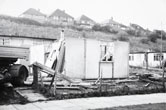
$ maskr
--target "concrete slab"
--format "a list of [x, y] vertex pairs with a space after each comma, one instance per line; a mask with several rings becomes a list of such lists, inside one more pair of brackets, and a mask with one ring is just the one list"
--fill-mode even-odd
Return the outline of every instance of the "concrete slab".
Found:
[[62, 108], [60, 108], [56, 106], [52, 106], [50, 107], [40, 109], [43, 110], [65, 110]]
[[1, 107], [0, 105], [0, 110], [18, 110], [12, 105], [2, 105]]
[[6, 106], [0, 106], [0, 110], [27, 110], [25, 109], [30, 110], [28, 109], [35, 110], [83, 110], [92, 109], [114, 107], [121, 106], [136, 105], [141, 104], [158, 103], [166, 103], [166, 93], [159, 93], [155, 94], [137, 95], [123, 96], [105, 97], [84, 98], [75, 99], [61, 100], [50, 101], [38, 102], [37, 102], [24, 105], [18, 105], [18, 104]]
[[17, 110], [40, 110], [42, 109], [38, 107], [31, 103], [24, 105], [17, 104], [13, 105]]
[[36, 106], [42, 108], [50, 107], [55, 106], [53, 102], [51, 101], [41, 101], [43, 102], [38, 102], [32, 103]]
[[25, 97], [31, 102], [37, 101], [40, 100], [46, 100], [46, 99], [42, 94], [38, 93], [31, 89], [27, 89], [29, 88], [25, 89], [27, 88], [23, 89], [19, 89], [21, 90], [17, 89], [18, 92], [19, 90], [19, 93]]

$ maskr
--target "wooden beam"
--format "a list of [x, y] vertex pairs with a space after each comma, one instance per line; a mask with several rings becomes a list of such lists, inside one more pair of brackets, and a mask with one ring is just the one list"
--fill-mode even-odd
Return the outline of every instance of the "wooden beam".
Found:
[[54, 75], [55, 72], [56, 71], [40, 63], [36, 62], [31, 65], [33, 65], [37, 66], [39, 68], [44, 72], [45, 71], [47, 71], [47, 74]]
[[0, 57], [7, 58], [11, 58], [9, 57], [14, 58], [24, 58], [28, 59], [29, 57], [29, 48], [20, 47], [10, 46], [0, 46], [0, 51], [1, 49], [0, 53]]
[[34, 65], [32, 66], [33, 70], [33, 86], [34, 88], [38, 88], [38, 69], [36, 65]]
[[73, 82], [70, 78], [65, 75], [60, 73], [56, 73], [55, 70], [52, 69], [40, 63], [36, 62], [34, 63], [31, 65], [29, 65], [33, 67], [34, 66], [38, 67], [41, 71], [42, 71], [48, 74], [53, 76], [55, 72], [57, 75], [57, 76], [62, 78], [66, 80], [71, 83]]

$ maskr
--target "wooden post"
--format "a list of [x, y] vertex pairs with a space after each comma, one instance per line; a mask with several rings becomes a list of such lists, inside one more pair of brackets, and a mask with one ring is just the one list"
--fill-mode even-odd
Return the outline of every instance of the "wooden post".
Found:
[[40, 80], [42, 88], [44, 86], [43, 83], [43, 79], [41, 71], [38, 71], [40, 75]]
[[56, 87], [57, 77], [55, 77], [54, 80], [54, 95], [56, 95]]
[[114, 77], [114, 61], [112, 61], [112, 80]]
[[33, 70], [33, 87], [38, 89], [38, 70], [37, 66], [34, 65], [32, 66]]
[[145, 57], [146, 67], [146, 71], [148, 68], [148, 52], [145, 52]]
[[162, 77], [163, 81], [162, 79], [163, 85], [163, 92], [165, 92], [165, 81], [164, 74], [165, 72], [163, 70], [163, 76], [162, 74], [163, 79]]
[[164, 62], [162, 66], [163, 71], [162, 78], [163, 88], [163, 92], [165, 92], [165, 80], [164, 75], [165, 73], [166, 61], [162, 61]]
[[99, 90], [100, 93], [100, 97], [102, 94], [102, 78], [103, 72], [102, 74], [102, 70], [101, 68], [100, 79], [100, 89], [99, 87], [100, 91]]
[[86, 44], [87, 46], [86, 39], [84, 36], [84, 78], [86, 78], [86, 55], [87, 49]]

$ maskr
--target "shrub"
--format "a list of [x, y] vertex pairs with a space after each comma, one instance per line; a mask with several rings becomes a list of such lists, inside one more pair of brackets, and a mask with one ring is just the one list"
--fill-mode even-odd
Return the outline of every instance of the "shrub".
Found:
[[136, 36], [137, 37], [142, 36], [142, 32], [139, 30], [134, 30], [130, 29], [126, 31], [129, 35]]
[[114, 29], [110, 29], [110, 33], [115, 34], [119, 33], [118, 32], [118, 31]]
[[117, 34], [119, 32], [107, 25], [106, 26], [94, 25], [92, 28], [92, 30], [97, 31], [105, 32], [106, 33], [110, 33]]
[[142, 39], [139, 41], [143, 44], [148, 44], [149, 42], [149, 40], [147, 39]]
[[20, 23], [29, 25], [33, 25], [42, 26], [42, 24], [34, 20], [33, 20], [26, 18], [16, 18], [12, 20], [15, 21], [13, 22]]
[[153, 34], [148, 35], [148, 40], [149, 40], [154, 43], [156, 43], [157, 39], [157, 37], [156, 33], [151, 33]]
[[130, 35], [136, 36], [135, 35], [135, 31], [130, 29], [125, 31]]
[[126, 36], [119, 36], [118, 39], [120, 41], [129, 41], [129, 38]]
[[112, 32], [110, 30], [110, 26], [103, 26], [102, 28], [101, 26], [101, 31], [108, 33]]
[[95, 24], [92, 28], [92, 30], [97, 31], [101, 31], [101, 26], [96, 24], [96, 26]]
[[128, 33], [124, 31], [120, 31], [116, 34], [119, 36], [128, 36]]

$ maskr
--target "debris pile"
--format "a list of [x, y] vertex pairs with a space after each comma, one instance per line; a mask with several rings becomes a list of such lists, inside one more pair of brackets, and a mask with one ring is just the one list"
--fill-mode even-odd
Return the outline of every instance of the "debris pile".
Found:
[[10, 86], [12, 85], [8, 83], [9, 84], [1, 85], [0, 88], [0, 95], [1, 93], [0, 98], [0, 105], [9, 104], [25, 104], [29, 102], [26, 98], [20, 95], [13, 87], [14, 86]]

